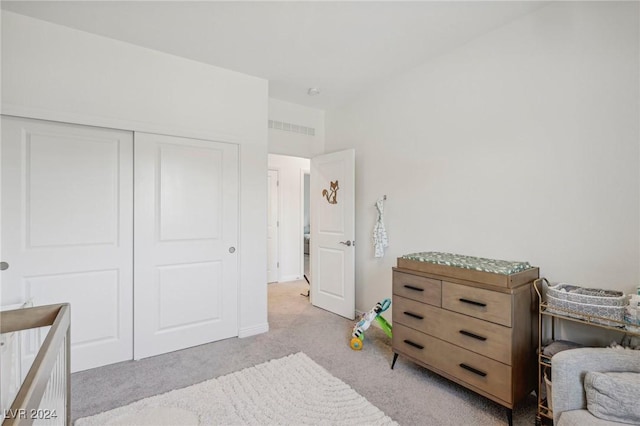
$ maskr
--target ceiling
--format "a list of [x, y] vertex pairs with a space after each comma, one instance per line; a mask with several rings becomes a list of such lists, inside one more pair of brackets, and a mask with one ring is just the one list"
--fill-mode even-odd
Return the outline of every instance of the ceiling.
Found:
[[[339, 105], [360, 93], [374, 90], [385, 80], [431, 59], [543, 6], [547, 2], [527, 1], [413, 1], [409, 2], [389, 1], [296, 2], [198, 1], [1, 1], [3, 9], [198, 61], [267, 79], [271, 97], [324, 110]], [[319, 96], [307, 96], [309, 87], [320, 88]]]

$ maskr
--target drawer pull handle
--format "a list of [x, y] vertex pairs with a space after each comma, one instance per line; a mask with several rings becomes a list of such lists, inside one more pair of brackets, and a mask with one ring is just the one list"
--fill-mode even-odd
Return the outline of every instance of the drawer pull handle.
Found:
[[425, 318], [424, 317], [420, 315], [411, 312], [405, 311], [404, 310], [404, 314], [411, 317], [421, 320]]
[[409, 340], [405, 339], [404, 342], [405, 343], [418, 349], [424, 349], [424, 346], [418, 344]]
[[469, 337], [471, 337], [478, 340], [485, 341], [487, 340], [487, 338], [465, 330], [459, 330], [459, 333]]
[[462, 362], [459, 366], [469, 371], [482, 377], [484, 377], [488, 374], [484, 372], [479, 370], [478, 370], [463, 363]]
[[404, 287], [411, 290], [423, 292], [424, 290], [424, 289], [416, 287], [409, 285], [404, 285]]
[[460, 298], [459, 301], [465, 303], [470, 304], [476, 306], [484, 307], [488, 306], [484, 303], [476, 301], [463, 298]]

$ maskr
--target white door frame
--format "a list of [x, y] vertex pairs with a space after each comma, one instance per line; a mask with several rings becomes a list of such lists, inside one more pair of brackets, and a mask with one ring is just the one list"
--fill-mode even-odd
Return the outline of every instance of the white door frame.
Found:
[[[304, 269], [304, 214], [305, 192], [305, 176], [310, 176], [310, 169], [300, 169], [300, 185], [301, 189], [300, 198], [301, 223], [303, 229], [299, 232], [301, 233], [302, 247], [300, 258], [300, 277], [304, 277], [305, 270]], [[311, 210], [309, 206], [309, 215], [311, 215]], [[309, 262], [311, 256], [309, 252]]]
[[[270, 280], [268, 275], [267, 278], [267, 283], [280, 282], [280, 269], [279, 264], [280, 258], [281, 226], [280, 228], [281, 212], [281, 200], [279, 180], [280, 180], [280, 168], [269, 168], [267, 173], [275, 172], [277, 181], [276, 188], [276, 198], [275, 202], [276, 210], [276, 242], [275, 253], [270, 254], [275, 256], [276, 267], [275, 271], [275, 280]], [[271, 201], [272, 194], [270, 188], [268, 188], [268, 204], [267, 213], [268, 217], [271, 213], [269, 210], [271, 207]], [[269, 258], [269, 242], [267, 241], [268, 245], [267, 250], [268, 250], [267, 255]], [[269, 269], [269, 265], [267, 265], [267, 272]], [[267, 264], [269, 259], [267, 257]]]

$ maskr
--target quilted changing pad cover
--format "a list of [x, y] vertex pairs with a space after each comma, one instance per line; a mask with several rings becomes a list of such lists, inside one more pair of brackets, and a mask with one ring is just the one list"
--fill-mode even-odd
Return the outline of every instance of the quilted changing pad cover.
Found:
[[415, 261], [426, 262], [492, 273], [508, 275], [520, 272], [531, 268], [532, 266], [527, 262], [510, 261], [490, 259], [449, 253], [437, 252], [421, 252], [417, 253], [403, 255], [402, 258]]

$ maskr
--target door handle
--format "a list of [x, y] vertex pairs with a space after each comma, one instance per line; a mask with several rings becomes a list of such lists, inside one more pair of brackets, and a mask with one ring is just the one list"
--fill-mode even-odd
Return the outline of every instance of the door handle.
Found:
[[343, 244], [347, 246], [351, 246], [352, 244], [350, 240], [345, 241], [347, 242], [343, 241], [341, 241], [340, 244]]
[[2, 261], [1, 263], [0, 261], [0, 271], [3, 271], [9, 268], [9, 264], [6, 262]]

